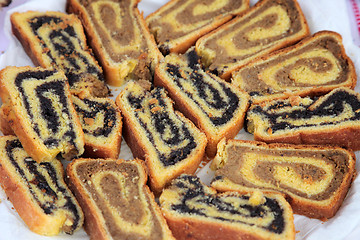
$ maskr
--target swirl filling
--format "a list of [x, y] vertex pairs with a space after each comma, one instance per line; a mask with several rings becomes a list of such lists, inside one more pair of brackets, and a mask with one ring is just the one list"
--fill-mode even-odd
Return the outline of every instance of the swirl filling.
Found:
[[144, 22], [143, 17], [138, 10], [137, 5], [139, 1], [133, 0], [124, 0], [120, 1], [114, 0], [70, 0], [68, 6], [68, 11], [76, 13], [83, 22], [85, 29], [92, 39], [91, 44], [94, 51], [102, 65], [106, 76], [106, 80], [108, 84], [116, 86], [122, 85], [125, 79], [150, 79], [153, 70], [161, 55], [157, 47]]
[[[201, 219], [208, 218], [223, 222], [238, 223], [250, 226], [254, 226], [271, 232], [277, 234], [282, 234], [285, 228], [286, 222], [283, 215], [284, 211], [283, 207], [276, 200], [265, 196], [265, 201], [259, 204], [251, 204], [249, 196], [232, 193], [226, 194], [215, 194], [202, 184], [196, 176], [182, 175], [174, 181], [168, 191], [174, 192], [175, 193], [167, 195], [167, 192], [160, 197], [161, 206], [166, 206], [169, 210], [192, 218], [201, 217]], [[169, 199], [165, 196], [172, 196]]]
[[284, 0], [282, 1], [264, 1], [260, 3], [250, 11], [243, 16], [239, 17], [212, 34], [209, 35], [197, 43], [197, 51], [202, 57], [206, 66], [215, 73], [221, 76], [228, 71], [234, 68], [245, 64], [251, 60], [269, 51], [272, 51], [281, 47], [285, 44], [284, 41], [293, 41], [292, 38], [300, 40], [303, 36], [307, 34], [306, 27], [300, 10], [294, 1]]
[[322, 201], [333, 198], [333, 194], [339, 189], [347, 175], [352, 172], [349, 166], [349, 157], [345, 151], [335, 150], [297, 150], [289, 148], [276, 149], [244, 144], [230, 144], [226, 148], [226, 158], [224, 167], [216, 171], [216, 176], [224, 177], [237, 184], [251, 188], [260, 188], [277, 190], [290, 195], [317, 201]]
[[222, 18], [231, 18], [229, 14], [243, 12], [248, 6], [245, 1], [233, 1], [213, 0], [211, 1], [174, 1], [170, 4], [168, 4], [162, 8], [157, 12], [146, 19], [150, 30], [154, 35], [161, 51], [167, 53], [167, 49], [168, 49], [181, 38], [190, 34], [201, 31], [204, 27], [208, 27], [209, 24], [214, 23], [214, 19], [219, 20]]
[[78, 163], [75, 170], [74, 170], [82, 185], [90, 195], [96, 205], [97, 209], [101, 212], [105, 224], [111, 236], [115, 239], [163, 239], [163, 231], [155, 209], [151, 197], [144, 189], [143, 177], [138, 165], [130, 162], [104, 161], [100, 163], [86, 158], [84, 162]]
[[84, 40], [80, 38], [81, 34], [78, 33], [78, 29], [72, 25], [75, 24], [68, 19], [55, 16], [40, 15], [27, 19], [33, 34], [37, 39], [42, 48], [53, 64], [58, 68], [63, 69], [70, 85], [70, 86], [74, 86], [74, 84], [82, 80], [85, 74], [93, 76], [94, 78], [104, 82], [104, 77], [100, 68], [93, 57], [84, 47]]
[[187, 158], [197, 147], [192, 131], [187, 124], [180, 119], [172, 110], [171, 102], [162, 88], [155, 88], [149, 95], [144, 92], [140, 93], [136, 91], [130, 92], [127, 96], [127, 100], [139, 124], [141, 125], [146, 136], [152, 144], [159, 159], [165, 167], [174, 165], [179, 162]]
[[61, 163], [56, 161], [38, 163], [29, 157], [23, 148], [19, 140], [15, 139], [11, 140], [7, 140], [4, 146], [7, 158], [7, 159], [16, 170], [16, 172], [23, 184], [25, 184], [28, 191], [35, 203], [38, 204], [45, 214], [51, 216], [58, 215], [57, 212], [62, 212], [67, 219], [63, 227], [63, 231], [71, 235], [74, 231], [82, 226], [83, 216], [80, 208], [71, 193], [66, 186], [63, 180], [62, 167]]
[[211, 186], [220, 191], [232, 191], [249, 192], [261, 190], [262, 191], [279, 192], [285, 195], [294, 212], [300, 214], [313, 218], [326, 219], [333, 217], [341, 205], [351, 184], [355, 171], [355, 159], [352, 152], [339, 147], [317, 147], [314, 145], [308, 147], [304, 145], [276, 144], [267, 144], [260, 142], [236, 140], [229, 140], [219, 144], [219, 151], [216, 159], [213, 164], [218, 168], [215, 173], [215, 177], [211, 184]]
[[83, 130], [84, 134], [91, 135], [95, 137], [103, 137], [107, 138], [115, 131], [119, 120], [119, 115], [118, 117], [117, 111], [112, 104], [108, 101], [96, 101], [96, 98], [92, 99], [84, 99], [80, 100], [79, 98], [73, 97], [73, 102], [75, 109], [78, 114]]
[[174, 59], [168, 60], [168, 62], [164, 68], [167, 74], [169, 83], [177, 86], [176, 90], [185, 94], [190, 101], [193, 102], [197, 109], [202, 112], [201, 118], [206, 117], [214, 127], [219, 127], [226, 124], [231, 121], [239, 110], [241, 100], [236, 91], [233, 91], [229, 85], [219, 80], [214, 76], [206, 73], [201, 67], [198, 56], [194, 50], [192, 50], [185, 56], [187, 56], [186, 60], [174, 57]]
[[[293, 91], [307, 90], [311, 87], [326, 86], [331, 86], [333, 88], [347, 84], [352, 80], [351, 64], [347, 56], [344, 56], [344, 50], [338, 35], [332, 32], [327, 32], [323, 31], [316, 34], [312, 37], [302, 42], [292, 49], [284, 52], [280, 52], [266, 59], [261, 59], [250, 64], [233, 74], [232, 83], [240, 87], [251, 95], [256, 99], [261, 96], [279, 93]], [[267, 98], [260, 98], [264, 100]]]
[[52, 149], [61, 147], [63, 144], [67, 145], [69, 144], [77, 149], [81, 148], [78, 144], [78, 138], [73, 121], [73, 116], [69, 108], [70, 103], [66, 92], [66, 83], [64, 79], [59, 79], [59, 75], [56, 76], [56, 71], [47, 70], [39, 71], [29, 71], [31, 70], [18, 73], [15, 79], [15, 85], [20, 94], [21, 101], [26, 111], [32, 127], [39, 138], [40, 138], [47, 148]]
[[315, 127], [338, 126], [352, 122], [358, 122], [360, 119], [360, 100], [359, 96], [344, 88], [340, 88], [334, 90], [328, 94], [321, 98], [312, 100], [313, 99], [307, 98], [297, 99], [295, 104], [291, 100], [280, 100], [271, 102], [264, 106], [257, 105], [250, 109], [247, 117], [251, 124], [254, 124], [257, 133], [274, 135], [281, 134], [287, 131], [293, 131], [310, 129]]

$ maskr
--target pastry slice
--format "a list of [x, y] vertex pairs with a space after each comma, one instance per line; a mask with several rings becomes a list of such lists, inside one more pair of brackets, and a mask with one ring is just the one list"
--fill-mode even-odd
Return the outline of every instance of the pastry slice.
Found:
[[88, 98], [81, 99], [72, 95], [71, 99], [80, 121], [84, 133], [85, 143], [85, 151], [83, 156], [94, 158], [118, 158], [120, 150], [122, 131], [122, 121], [120, 111], [112, 99], [106, 98], [86, 97]]
[[223, 140], [219, 145], [217, 155], [213, 163], [213, 167], [218, 168], [211, 186], [220, 191], [230, 191], [249, 192], [258, 190], [272, 192], [279, 192], [285, 194], [294, 212], [300, 214], [313, 218], [325, 220], [334, 216], [341, 205], [349, 189], [354, 176], [356, 175], [355, 166], [356, 159], [354, 153], [345, 149], [339, 147], [280, 144], [266, 144], [261, 142], [236, 140]]
[[0, 183], [8, 198], [12, 203], [15, 209], [30, 230], [38, 234], [50, 236], [59, 234], [61, 232], [71, 234], [82, 226], [83, 222], [83, 213], [75, 198], [70, 191], [64, 181], [64, 172], [62, 164], [56, 160], [49, 162], [43, 162], [39, 163], [33, 160], [24, 150], [18, 138], [11, 136], [2, 136], [0, 139]]
[[16, 36], [35, 65], [45, 68], [51, 68], [62, 70], [65, 74], [69, 83], [71, 91], [77, 95], [89, 95], [101, 97], [105, 97], [109, 94], [109, 90], [105, 83], [102, 70], [89, 49], [86, 44], [86, 39], [82, 25], [79, 19], [74, 15], [70, 15], [59, 12], [45, 12], [30, 11], [22, 13], [18, 12], [12, 14], [10, 18], [14, 35]]
[[291, 95], [299, 95], [303, 96], [324, 94], [338, 87], [348, 87], [354, 89], [357, 78], [354, 65], [350, 58], [346, 55], [341, 36], [337, 33], [328, 31], [321, 31], [295, 45], [261, 58], [248, 64], [232, 74], [232, 83], [236, 86], [250, 94], [253, 103], [257, 103], [274, 99], [285, 98]]
[[7, 119], [7, 117], [10, 111], [8, 106], [7, 108], [3, 103], [0, 108], [0, 130], [3, 135], [15, 135], [15, 134], [12, 129]]
[[184, 1], [176, 0], [172, 0], [145, 18], [150, 31], [154, 36], [159, 48], [163, 54], [167, 54], [171, 52], [184, 53], [190, 46], [194, 45], [197, 39], [228, 21], [234, 16], [240, 14], [249, 8], [249, 0], [230, 0], [204, 1], [188, 0]]
[[256, 4], [243, 14], [201, 38], [196, 43], [196, 50], [201, 57], [203, 62], [212, 72], [225, 79], [229, 79], [233, 71], [248, 63], [256, 58], [269, 54], [271, 52], [295, 43], [305, 37], [309, 35], [309, 29], [305, 18], [299, 5], [296, 0], [259, 0]]
[[49, 69], [26, 67], [7, 67], [0, 72], [0, 95], [5, 108], [8, 109], [7, 117], [7, 121], [13, 131], [19, 138], [24, 148], [32, 158], [38, 162], [45, 161], [51, 161], [59, 155], [66, 159], [71, 159], [81, 155], [84, 151], [84, 135], [78, 118], [70, 98], [69, 86], [64, 74], [60, 71]]
[[137, 7], [139, 0], [132, 0], [126, 1], [114, 0], [110, 1], [106, 0], [90, 0], [86, 1], [78, 0], [67, 0], [67, 11], [71, 13], [75, 13], [81, 20], [83, 24], [91, 46], [100, 62], [104, 70], [107, 83], [114, 86], [120, 86], [128, 79], [137, 79], [150, 80], [156, 65], [162, 56], [156, 45], [153, 37], [150, 33], [142, 16]]
[[316, 144], [324, 145], [331, 144], [349, 148], [355, 151], [360, 150], [360, 94], [348, 88], [338, 88], [333, 90], [329, 93], [319, 98], [303, 98], [294, 96], [283, 100], [276, 100], [251, 106], [247, 114], [247, 130], [254, 135], [255, 140], [267, 142], [278, 142], [298, 144]]
[[216, 148], [218, 143], [223, 137], [230, 138], [234, 138], [243, 126], [244, 118], [249, 102], [249, 95], [214, 75], [203, 70], [198, 56], [193, 48], [183, 55], [171, 54], [165, 57], [165, 60], [158, 64], [155, 74], [154, 84], [160, 86], [164, 86], [175, 103], [176, 108], [195, 123], [206, 135], [208, 140], [208, 144], [206, 150], [208, 156], [214, 157], [216, 153]]
[[67, 170], [69, 185], [77, 198], [84, 212], [85, 218], [85, 222], [84, 227], [90, 238], [99, 240], [106, 239], [152, 239], [162, 240], [174, 239], [162, 215], [153, 195], [146, 184], [147, 176], [143, 162], [140, 160], [134, 160], [130, 161], [111, 159], [89, 159], [81, 158], [73, 161], [67, 166]]
[[194, 173], [203, 158], [207, 141], [205, 135], [197, 129], [193, 123], [178, 112], [174, 111], [171, 100], [166, 94], [163, 88], [156, 87], [151, 91], [135, 82], [129, 82], [116, 99], [116, 103], [120, 108], [124, 122], [123, 135], [135, 158], [136, 157], [145, 160], [149, 171], [150, 179], [150, 185], [153, 191], [158, 193], [173, 179], [183, 173]]
[[206, 239], [210, 240], [223, 239], [233, 240], [242, 239], [270, 239], [274, 240], [295, 239], [295, 233], [292, 209], [283, 196], [279, 194], [265, 194], [258, 192], [251, 194], [242, 194], [234, 192], [230, 192], [221, 194], [216, 192], [216, 190], [205, 185], [196, 176], [186, 175], [182, 175], [172, 182], [171, 186], [165, 189], [161, 195], [159, 200], [162, 211], [176, 239]]

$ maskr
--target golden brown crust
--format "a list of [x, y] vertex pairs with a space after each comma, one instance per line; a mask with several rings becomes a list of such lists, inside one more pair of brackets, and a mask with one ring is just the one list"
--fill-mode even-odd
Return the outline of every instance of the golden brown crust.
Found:
[[[294, 213], [304, 215], [311, 218], [316, 218], [325, 221], [334, 216], [340, 207], [356, 175], [355, 163], [356, 159], [354, 152], [336, 146], [308, 145], [296, 145], [284, 143], [272, 143], [268, 144], [263, 142], [242, 140], [235, 140], [230, 139], [222, 142], [222, 144], [226, 144], [253, 147], [271, 150], [304, 150], [308, 152], [313, 151], [314, 154], [320, 151], [338, 151], [346, 153], [349, 159], [346, 163], [350, 164], [347, 167], [349, 171], [344, 177], [338, 189], [336, 189], [336, 194], [329, 199], [332, 201], [326, 200], [326, 205], [320, 201], [304, 200], [304, 198], [292, 194], [290, 195], [283, 193], [285, 197], [290, 204], [294, 212]], [[211, 186], [220, 191], [234, 191], [242, 193], [247, 193], [253, 191], [257, 191], [257, 189], [255, 188], [239, 185], [231, 180], [226, 176], [223, 184], [221, 179], [220, 184], [214, 181]], [[223, 167], [223, 161], [227, 161], [223, 154], [220, 146], [218, 154], [213, 163], [212, 168]], [[263, 192], [268, 193], [280, 193], [275, 189], [268, 189], [261, 187], [258, 188]], [[223, 176], [219, 173], [214, 174], [216, 175]], [[232, 148], [236, 148], [233, 145]]]
[[[11, 24], [12, 30], [12, 32], [17, 38], [21, 44], [24, 50], [36, 67], [37, 66], [43, 66], [44, 64], [41, 60], [35, 53], [35, 52], [33, 49], [34, 45], [27, 39], [26, 40], [26, 35], [22, 30], [17, 24]], [[14, 19], [17, 13], [15, 13], [10, 16], [10, 20], [11, 22], [15, 22], [15, 21], [11, 19]]]
[[211, 158], [215, 156], [218, 142], [222, 139], [225, 138], [229, 139], [234, 138], [243, 127], [245, 115], [246, 111], [236, 115], [229, 126], [225, 129], [223, 129], [214, 135], [214, 130], [206, 127], [204, 122], [200, 120], [191, 105], [187, 104], [187, 102], [178, 94], [176, 89], [172, 85], [166, 84], [165, 76], [162, 76], [158, 65], [155, 72], [154, 81], [154, 85], [163, 87], [167, 89], [168, 95], [175, 103], [174, 107], [186, 116], [189, 119], [200, 129], [206, 134], [208, 141], [206, 148], [206, 154]]
[[[299, 88], [294, 91], [290, 89], [282, 92], [276, 92], [273, 94], [263, 95], [258, 97], [256, 96], [251, 99], [253, 104], [258, 104], [262, 102], [267, 101], [278, 99], [283, 99], [287, 98], [291, 96], [299, 96], [303, 97], [308, 96], [316, 96], [323, 95], [338, 87], [347, 87], [351, 89], [355, 88], [357, 77], [354, 64], [352, 60], [348, 56], [342, 43], [342, 36], [336, 32], [323, 30], [318, 32], [311, 36], [306, 37], [298, 43], [282, 49], [274, 51], [265, 56], [260, 57], [243, 66], [237, 71], [232, 72], [232, 83], [236, 86], [242, 88], [242, 84], [238, 82], [237, 78], [242, 78], [238, 76], [243, 71], [263, 63], [280, 57], [304, 47], [308, 44], [313, 42], [317, 39], [321, 39], [323, 37], [331, 37], [337, 41], [340, 47], [341, 52], [339, 54], [346, 64], [349, 69], [349, 73], [346, 81], [342, 82], [338, 84], [326, 85], [313, 85], [312, 87], [308, 86], [304, 88]], [[246, 79], [241, 80], [246, 82]]]
[[[245, 6], [243, 10], [239, 9], [228, 14], [224, 14], [216, 16], [210, 23], [194, 31], [190, 34], [187, 34], [181, 37], [186, 37], [182, 42], [178, 42], [168, 49], [166, 49], [167, 53], [185, 53], [189, 47], [193, 46], [199, 38], [210, 32], [230, 20], [235, 16], [240, 14], [244, 11], [249, 7], [249, 0], [244, 0], [243, 6]], [[168, 2], [157, 10], [146, 17], [145, 21], [148, 25], [151, 33], [151, 27], [150, 27], [152, 19], [156, 18], [157, 16], [161, 17], [160, 12], [168, 8], [175, 2], [179, 0], [173, 0]]]
[[[37, 139], [34, 135], [34, 131], [26, 122], [26, 118], [20, 116], [24, 115], [19, 109], [18, 107], [13, 107], [17, 105], [10, 98], [10, 93], [4, 83], [7, 74], [13, 70], [15, 70], [19, 72], [29, 70], [38, 71], [42, 71], [45, 69], [38, 67], [34, 68], [29, 66], [20, 68], [12, 67], [7, 67], [0, 71], [0, 95], [4, 105], [8, 108], [7, 115], [7, 120], [9, 125], [21, 142], [23, 147], [32, 158], [38, 162], [45, 161], [52, 161], [60, 151], [60, 148], [54, 149], [56, 148], [51, 149], [45, 146], [42, 140]], [[75, 145], [72, 145], [72, 149], [68, 148], [63, 152], [63, 158], [70, 159], [75, 156], [83, 153], [84, 135], [81, 128], [80, 122], [72, 105], [70, 103], [69, 108], [69, 113], [72, 117], [72, 122], [76, 129], [76, 137], [79, 142], [79, 149], [75, 149]], [[62, 72], [57, 72], [58, 76], [63, 78], [65, 90], [64, 88], [65, 98], [71, 103], [69, 85]]]
[[240, 232], [233, 229], [225, 225], [213, 223], [208, 223], [205, 225], [200, 221], [194, 221], [190, 219], [182, 220], [176, 218], [166, 212], [164, 212], [165, 217], [169, 226], [177, 240], [199, 239], [206, 240], [215, 240], [219, 239], [234, 240], [238, 239], [255, 240], [261, 240], [265, 239], [257, 235], [255, 231], [253, 232]]
[[69, 188], [73, 191], [81, 206], [84, 212], [85, 216], [85, 222], [84, 227], [91, 239], [108, 239], [111, 237], [104, 227], [104, 223], [102, 219], [101, 212], [97, 210], [97, 207], [94, 201], [89, 195], [89, 194], [81, 184], [80, 179], [75, 173], [76, 167], [77, 162], [92, 161], [97, 161], [102, 162], [99, 164], [106, 164], [107, 161], [112, 162], [116, 161], [116, 164], [121, 164], [125, 162], [130, 162], [140, 167], [136, 168], [140, 171], [139, 178], [139, 182], [141, 191], [143, 191], [146, 196], [148, 196], [151, 202], [149, 205], [153, 208], [157, 215], [157, 220], [159, 220], [162, 226], [162, 230], [166, 231], [163, 234], [164, 239], [173, 239], [171, 233], [166, 224], [165, 220], [162, 216], [159, 206], [156, 204], [154, 196], [146, 184], [147, 178], [147, 170], [144, 161], [137, 159], [126, 161], [122, 159], [100, 159], [98, 160], [81, 158], [76, 160], [75, 160], [68, 165], [66, 171], [68, 176], [68, 180]]
[[[121, 75], [119, 68], [116, 64], [111, 64], [111, 59], [107, 59], [107, 55], [102, 44], [101, 39], [97, 38], [98, 34], [93, 26], [94, 25], [85, 8], [80, 4], [78, 0], [67, 0], [66, 5], [66, 12], [77, 14], [84, 26], [89, 44], [92, 48], [100, 63], [103, 68], [106, 80], [109, 85], [116, 86], [120, 86], [125, 83], [124, 79]], [[153, 37], [150, 33], [142, 15], [138, 9], [137, 5], [141, 0], [132, 0], [134, 6], [133, 10], [137, 20], [146, 40], [149, 44], [149, 52], [139, 55], [140, 62], [148, 58], [150, 54], [152, 59], [151, 66], [145, 66], [145, 67], [150, 67], [153, 72], [156, 64], [161, 60], [162, 56], [156, 45], [155, 41]], [[140, 78], [140, 79], [144, 78], [144, 74], [140, 73], [134, 72], [135, 77]], [[150, 81], [149, 76], [146, 75], [145, 79]], [[140, 72], [144, 69], [139, 69]], [[138, 64], [140, 67], [141, 63]]]
[[[277, 43], [261, 51], [261, 54], [256, 54], [256, 57], [252, 56], [252, 57], [245, 61], [242, 60], [240, 64], [239, 61], [236, 65], [224, 68], [219, 74], [220, 77], [226, 80], [230, 79], [232, 73], [251, 61], [257, 58], [293, 44], [299, 41], [303, 38], [309, 36], [310, 32], [306, 19], [300, 7], [300, 6], [296, 0], [291, 1], [295, 6], [299, 14], [299, 19], [301, 23], [302, 27], [301, 33], [296, 36], [292, 36], [287, 38], [286, 40], [282, 39], [281, 43]], [[211, 37], [223, 31], [229, 27], [237, 22], [242, 20], [249, 16], [267, 2], [270, 2], [271, 0], [267, 1], [263, 0], [264, 1], [258, 1], [254, 6], [250, 8], [242, 14], [206, 35], [200, 38], [196, 43], [196, 50], [199, 54], [201, 48], [201, 44]]]
[[349, 141], [349, 139], [360, 139], [360, 129], [355, 129], [350, 127], [348, 128], [344, 128], [337, 130], [334, 129], [330, 132], [317, 132], [313, 130], [307, 131], [299, 132], [285, 136], [279, 137], [274, 138], [270, 136], [269, 137], [265, 136], [254, 135], [254, 139], [257, 141], [261, 141], [269, 143], [278, 143], [301, 144], [309, 144], [330, 145], [346, 147], [356, 151], [360, 150], [360, 141]]
[[[160, 148], [169, 148], [164, 139], [158, 140], [162, 143], [157, 144], [151, 143], [148, 136], [145, 135], [144, 128], [140, 125], [139, 121], [133, 114], [134, 109], [133, 109], [125, 104], [128, 92], [127, 88], [138, 90], [138, 84], [134, 82], [129, 82], [126, 89], [122, 91], [116, 99], [116, 105], [119, 107], [123, 117], [123, 136], [132, 152], [134, 157], [145, 160], [150, 176], [149, 180], [152, 191], [156, 194], [160, 193], [161, 191], [170, 181], [183, 173], [194, 173], [203, 159], [204, 154], [207, 141], [205, 135], [199, 131], [196, 127], [190, 120], [185, 118], [182, 113], [174, 110], [172, 105], [170, 106], [167, 105], [170, 100], [167, 96], [164, 100], [165, 104], [164, 106], [156, 105], [160, 108], [165, 108], [163, 113], [169, 112], [172, 117], [183, 124], [183, 128], [187, 129], [196, 145], [191, 147], [192, 149], [189, 154], [180, 160], [173, 162], [169, 153]], [[169, 166], [167, 166], [159, 159], [162, 154], [166, 155], [165, 160], [170, 162]], [[184, 143], [185, 139], [179, 139], [182, 145], [188, 144]], [[180, 145], [176, 143], [178, 145], [172, 145], [177, 149], [181, 149]], [[145, 89], [141, 87], [141, 92], [147, 94]], [[158, 138], [156, 130], [155, 128], [153, 133]], [[142, 106], [141, 109], [147, 109], [148, 106]], [[166, 123], [166, 127], [171, 126]], [[178, 136], [173, 137], [177, 138]]]
[[[17, 184], [16, 180], [12, 179], [10, 174], [4, 166], [0, 164], [0, 176], [1, 186], [4, 190], [8, 198], [12, 203], [14, 207], [18, 213], [27, 225], [31, 231], [35, 232], [42, 235], [54, 235], [58, 234], [58, 231], [54, 231], [54, 229], [49, 229], [49, 226], [51, 226], [51, 221], [49, 225], [48, 220], [40, 210], [39, 208], [28, 207], [33, 205], [32, 201], [26, 193], [26, 190], [22, 188], [22, 184]], [[40, 221], [33, 221], [35, 215]], [[56, 226], [53, 227], [56, 228]]]
[[[64, 182], [64, 172], [62, 164], [55, 159], [54, 162], [48, 163], [46, 168], [34, 162], [21, 147], [16, 145], [18, 143], [18, 138], [11, 136], [3, 136], [1, 139], [1, 146], [0, 183], [10, 201], [21, 218], [31, 231], [41, 235], [50, 236], [57, 235], [62, 231], [71, 234], [82, 226], [83, 222], [83, 215], [77, 202]], [[35, 192], [42, 189], [45, 193], [45, 189], [50, 191], [45, 194]], [[33, 169], [35, 173], [33, 180], [26, 174], [32, 174]], [[7, 147], [13, 147], [15, 143], [17, 149], [11, 149], [9, 154]], [[24, 161], [28, 161], [29, 165], [24, 167]], [[45, 198], [50, 198], [55, 196], [57, 199], [50, 200]], [[40, 183], [36, 181], [40, 179]], [[47, 179], [49, 176], [51, 180]], [[14, 159], [10, 158], [11, 155]]]
[[15, 135], [15, 134], [10, 125], [7, 119], [10, 111], [9, 107], [6, 107], [4, 103], [0, 108], [0, 131], [5, 135]]

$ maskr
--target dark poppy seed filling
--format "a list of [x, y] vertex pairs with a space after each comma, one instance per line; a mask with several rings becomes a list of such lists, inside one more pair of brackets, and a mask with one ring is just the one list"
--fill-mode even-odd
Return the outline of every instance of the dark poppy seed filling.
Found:
[[159, 194], [163, 189], [171, 180], [184, 173], [191, 174], [195, 172], [204, 156], [205, 150], [207, 143], [206, 135], [202, 132], [188, 119], [179, 112], [174, 110], [173, 103], [170, 97], [168, 97], [164, 88], [160, 87], [155, 87], [150, 91], [151, 85], [147, 82], [140, 82], [130, 81], [116, 99], [116, 105], [120, 108], [124, 121], [124, 137], [134, 156], [144, 160], [149, 170], [149, 183], [152, 190]]
[[165, 59], [158, 64], [155, 73], [154, 82], [155, 86], [165, 87], [170, 97], [175, 103], [175, 108], [182, 113], [188, 118], [200, 129], [206, 134], [207, 139], [206, 154], [211, 158], [215, 156], [217, 143], [223, 138], [234, 138], [243, 126], [245, 115], [249, 102], [249, 95], [245, 92], [233, 86], [233, 85], [203, 69], [200, 58], [193, 47], [184, 54], [180, 54], [172, 53], [166, 56]]
[[48, 69], [50, 68], [60, 70], [64, 72], [70, 87], [71, 92], [76, 95], [103, 97], [108, 96], [109, 90], [105, 82], [102, 70], [91, 51], [87, 46], [86, 39], [81, 22], [75, 15], [67, 14], [59, 12], [49, 12], [28, 11], [26, 12], [17, 12], [12, 14], [10, 18], [14, 35], [18, 38], [24, 49], [35, 65]]
[[[22, 101], [33, 126], [35, 132], [48, 148], [53, 148], [58, 147], [61, 140], [61, 138], [55, 139], [53, 135], [61, 135], [69, 141], [71, 145], [76, 146], [76, 139], [77, 137], [75, 133], [71, 115], [68, 106], [69, 101], [65, 92], [65, 80], [55, 79], [49, 80], [55, 73], [55, 71], [50, 71], [46, 70], [44, 71], [27, 71], [19, 73], [16, 77], [15, 81], [15, 85], [20, 93]], [[35, 93], [35, 96], [38, 100], [39, 105], [38, 107], [31, 106], [31, 101], [27, 93], [32, 89]], [[43, 134], [40, 129], [44, 124], [46, 124], [46, 128], [50, 130], [51, 134]], [[35, 78], [38, 81], [42, 81], [43, 83], [36, 86], [30, 86], [30, 82], [34, 81]], [[60, 121], [64, 120], [63, 115], [66, 115], [70, 121], [65, 125], [60, 123]], [[42, 119], [40, 120], [34, 117], [38, 115], [33, 111], [37, 111], [39, 106], [40, 112]], [[60, 133], [65, 126], [67, 129], [64, 133]]]
[[[77, 82], [79, 82], [85, 73], [91, 74], [97, 79], [104, 81], [104, 77], [100, 68], [94, 64], [94, 62], [89, 61], [88, 56], [84, 55], [84, 49], [78, 50], [74, 44], [77, 43], [81, 45], [81, 41], [73, 26], [68, 25], [65, 27], [61, 26], [67, 24], [60, 17], [48, 16], [40, 16], [29, 19], [29, 23], [34, 35], [39, 38], [43, 49], [49, 49], [45, 52], [56, 66], [64, 70], [69, 82], [70, 86], [72, 86]], [[54, 26], [49, 34], [44, 37], [41, 33], [41, 29], [45, 28], [49, 28], [49, 26]]]
[[75, 108], [81, 120], [83, 126], [86, 125], [85, 119], [95, 119], [101, 115], [103, 120], [100, 124], [98, 128], [94, 129], [83, 127], [84, 134], [89, 134], [95, 136], [101, 136], [108, 137], [113, 130], [117, 120], [116, 111], [113, 106], [111, 106], [109, 102], [101, 102], [88, 99], [83, 99], [82, 101], [86, 106], [86, 108], [83, 108], [75, 102], [73, 102]]
[[[131, 106], [137, 119], [143, 128], [149, 141], [154, 145], [159, 158], [164, 166], [172, 166], [188, 157], [197, 146], [197, 145], [190, 131], [184, 122], [179, 121], [175, 114], [168, 111], [169, 102], [162, 88], [156, 88], [148, 95], [143, 94], [141, 95], [135, 95], [131, 93], [127, 96], [127, 100]], [[171, 152], [163, 152], [159, 150], [164, 145], [171, 148]], [[150, 123], [145, 120], [150, 118]], [[155, 132], [152, 128], [156, 130]]]
[[78, 212], [81, 211], [70, 192], [63, 181], [62, 171], [57, 169], [63, 166], [59, 163], [53, 162], [46, 162], [38, 163], [29, 157], [28, 157], [19, 140], [15, 140], [7, 140], [5, 146], [6, 155], [13, 166], [16, 170], [19, 176], [26, 185], [35, 202], [43, 209], [44, 213], [51, 215], [54, 215], [56, 211], [67, 211], [68, 218], [71, 222], [71, 225], [64, 226], [63, 229], [66, 233], [71, 234], [82, 225], [82, 213]]
[[183, 175], [173, 181], [173, 188], [179, 193], [180, 199], [179, 198], [180, 203], [171, 205], [172, 210], [182, 214], [192, 216], [194, 215], [206, 217], [228, 222], [237, 222], [252, 226], [257, 224], [251, 221], [247, 222], [242, 219], [272, 219], [263, 224], [257, 226], [277, 234], [282, 234], [285, 227], [285, 222], [282, 208], [276, 200], [271, 198], [265, 197], [264, 203], [257, 205], [253, 205], [249, 203], [249, 196], [243, 195], [222, 195], [212, 194], [205, 190], [204, 185], [200, 182], [198, 177], [187, 175]]
[[[251, 120], [252, 116], [258, 115], [267, 120], [269, 124], [267, 129], [271, 129], [273, 134], [279, 131], [314, 127], [319, 126], [328, 126], [340, 124], [346, 122], [356, 121], [360, 120], [360, 102], [359, 97], [344, 90], [338, 90], [330, 93], [323, 98], [307, 101], [303, 101], [293, 107], [288, 100], [279, 100], [267, 105], [265, 108], [258, 105], [251, 109], [248, 114], [248, 120]], [[304, 120], [300, 122], [294, 120]]]
[[[234, 116], [240, 104], [240, 100], [236, 93], [228, 86], [225, 83], [215, 80], [213, 76], [208, 74], [201, 68], [199, 56], [196, 54], [195, 49], [186, 54], [187, 60], [186, 67], [181, 66], [184, 64], [176, 65], [168, 62], [166, 66], [166, 72], [180, 90], [184, 92], [210, 120], [216, 127], [228, 123]], [[191, 85], [191, 89], [189, 89], [189, 84]]]

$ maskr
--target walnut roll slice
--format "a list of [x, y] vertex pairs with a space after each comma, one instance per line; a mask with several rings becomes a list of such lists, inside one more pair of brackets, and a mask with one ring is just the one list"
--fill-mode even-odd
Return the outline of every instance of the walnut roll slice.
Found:
[[91, 46], [100, 62], [104, 70], [107, 83], [114, 86], [119, 86], [123, 84], [129, 79], [134, 79], [151, 80], [155, 66], [162, 57], [161, 53], [157, 47], [153, 37], [150, 33], [142, 16], [137, 7], [139, 0], [67, 0], [67, 11], [78, 15], [83, 24]]
[[357, 78], [354, 65], [350, 58], [346, 55], [341, 36], [335, 32], [325, 31], [321, 31], [303, 40], [299, 43], [285, 49], [280, 50], [269, 55], [261, 58], [248, 64], [232, 74], [232, 83], [250, 94], [253, 103], [257, 103], [274, 99], [285, 98], [291, 95], [299, 95], [301, 96], [325, 94], [335, 88], [342, 87], [354, 88], [356, 83]]
[[271, 52], [295, 43], [305, 37], [309, 35], [309, 29], [304, 16], [299, 5], [296, 0], [262, 0], [257, 2], [255, 6], [251, 7], [248, 11], [201, 38], [196, 43], [196, 50], [201, 57], [204, 64], [213, 72], [222, 78], [229, 79], [232, 72], [237, 69], [258, 57], [265, 55]]
[[187, 0], [186, 1], [172, 0], [145, 18], [150, 31], [154, 36], [159, 48], [163, 54], [167, 54], [171, 52], [183, 53], [191, 46], [195, 43], [197, 39], [220, 26], [231, 19], [236, 15], [240, 14], [249, 8], [249, 0], [215, 0], [209, 1]]
[[287, 199], [292, 207], [294, 213], [301, 214], [313, 218], [325, 220], [334, 216], [340, 207], [350, 187], [352, 181], [356, 173], [355, 168], [355, 164], [356, 160], [353, 152], [339, 147], [310, 145], [270, 144], [255, 141], [233, 140], [223, 140], [219, 145], [218, 150], [218, 154], [213, 163], [216, 168], [215, 177], [211, 185], [219, 191], [235, 191], [246, 192], [259, 190], [271, 192], [275, 191], [285, 194]]
[[142, 239], [161, 240], [174, 239], [162, 215], [153, 195], [146, 184], [147, 178], [146, 168], [142, 160], [98, 159], [89, 159], [81, 158], [75, 160], [68, 165], [67, 172], [69, 179], [69, 185], [78, 199], [85, 216], [85, 222], [84, 227], [91, 239], [126, 239], [131, 240]]

